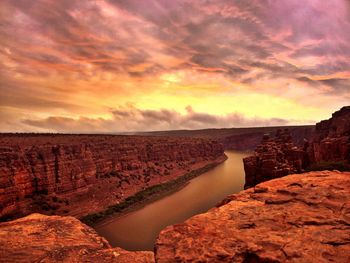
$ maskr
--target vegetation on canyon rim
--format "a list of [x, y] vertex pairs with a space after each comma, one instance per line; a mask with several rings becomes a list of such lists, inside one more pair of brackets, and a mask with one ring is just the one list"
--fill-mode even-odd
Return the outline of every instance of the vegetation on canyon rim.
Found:
[[109, 207], [105, 210], [97, 213], [93, 213], [88, 215], [81, 218], [81, 221], [89, 225], [93, 225], [102, 221], [111, 216], [115, 217], [116, 215], [134, 210], [150, 202], [157, 200], [170, 193], [178, 190], [182, 187], [191, 179], [213, 168], [216, 164], [209, 164], [201, 168], [191, 171], [183, 176], [179, 177], [174, 180], [152, 186], [133, 195], [128, 197], [120, 203]]

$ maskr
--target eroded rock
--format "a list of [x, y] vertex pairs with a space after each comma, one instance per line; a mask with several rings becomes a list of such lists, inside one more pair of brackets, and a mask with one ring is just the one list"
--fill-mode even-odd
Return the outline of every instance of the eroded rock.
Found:
[[313, 163], [333, 161], [345, 161], [350, 163], [350, 106], [347, 106], [332, 114], [332, 116], [329, 120], [325, 120], [320, 122], [316, 124], [316, 128], [315, 132], [313, 136], [313, 140], [308, 151], [310, 158]]
[[264, 181], [284, 176], [290, 174], [302, 172], [308, 161], [306, 151], [297, 146], [292, 143], [291, 135], [287, 129], [283, 130], [279, 129], [276, 133], [276, 137], [272, 138], [267, 134], [264, 135], [261, 144], [256, 149], [253, 155], [248, 157], [244, 158], [244, 166], [246, 177], [245, 184], [245, 188], [251, 187]]
[[251, 187], [261, 182], [294, 173], [299, 173], [306, 169], [314, 170], [333, 169], [350, 170], [350, 106], [347, 106], [334, 113], [330, 119], [322, 121], [316, 124], [316, 128], [311, 138], [310, 142], [305, 139], [303, 147], [298, 147], [292, 143], [289, 131], [285, 130], [278, 130], [275, 138], [264, 137], [261, 143], [256, 149], [253, 155], [244, 159], [244, 165], [246, 176], [246, 188]]
[[35, 212], [47, 214], [70, 215], [78, 217], [103, 210], [148, 187], [172, 180], [189, 172], [209, 164], [218, 163], [225, 159], [222, 145], [217, 142], [205, 139], [129, 136], [87, 135], [12, 134], [1, 134], [0, 139], [0, 218], [23, 216]]
[[32, 214], [32, 215], [16, 220], [10, 222], [0, 223], [0, 262], [26, 262], [65, 262], [69, 263], [88, 262], [109, 262], [124, 263], [128, 262], [145, 263], [155, 262], [153, 252], [131, 252], [118, 248], [112, 248], [105, 239], [101, 237], [92, 229], [73, 217], [47, 216], [39, 214]]
[[350, 173], [324, 171], [291, 175], [259, 184], [255, 187], [227, 197], [223, 203], [205, 213], [192, 217], [184, 223], [170, 226], [161, 232], [157, 240], [155, 253], [156, 261], [160, 263], [177, 262], [291, 262], [332, 262], [345, 263], [350, 262], [350, 203], [349, 199], [350, 191]]

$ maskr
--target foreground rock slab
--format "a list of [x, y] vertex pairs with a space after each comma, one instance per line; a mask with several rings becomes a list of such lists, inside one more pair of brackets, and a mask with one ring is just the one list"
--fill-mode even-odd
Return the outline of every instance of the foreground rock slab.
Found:
[[154, 262], [154, 257], [153, 252], [131, 252], [123, 250], [119, 248], [112, 248], [105, 239], [99, 236], [94, 230], [72, 217], [48, 216], [37, 214], [32, 215], [13, 221], [0, 224], [0, 262], [67, 262], [71, 263], [78, 262], [112, 262], [123, 263], [130, 262], [143, 263]]
[[237, 194], [228, 197], [216, 207], [203, 214], [192, 217], [184, 223], [170, 226], [161, 232], [157, 241], [155, 253], [156, 262], [261, 262], [350, 262], [350, 173], [333, 171], [322, 171], [291, 175], [263, 183]]

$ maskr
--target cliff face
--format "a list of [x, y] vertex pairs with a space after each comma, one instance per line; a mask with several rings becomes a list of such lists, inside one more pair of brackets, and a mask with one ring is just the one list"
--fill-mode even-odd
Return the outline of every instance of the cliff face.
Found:
[[123, 250], [119, 248], [112, 248], [105, 239], [97, 235], [95, 231], [78, 220], [72, 217], [50, 216], [46, 216], [39, 214], [32, 214], [32, 215], [13, 221], [4, 223], [0, 223], [0, 262], [21, 262], [25, 263], [32, 262], [67, 262], [71, 263], [90, 262], [106, 262], [127, 263], [131, 262], [140, 263], [149, 263], [154, 262], [154, 257], [153, 252], [131, 252]]
[[336, 112], [332, 114], [332, 118], [317, 123], [312, 143], [308, 151], [311, 161], [315, 163], [319, 162], [336, 161], [346, 161], [350, 163], [350, 106], [347, 106]]
[[[250, 187], [264, 181], [294, 173], [299, 173], [306, 169], [321, 165], [326, 162], [330, 163], [326, 168], [330, 169], [334, 166], [335, 170], [339, 167], [350, 167], [350, 105], [334, 113], [330, 119], [316, 124], [315, 132], [312, 134], [310, 142], [305, 139], [303, 147], [297, 146], [292, 144], [290, 135], [286, 134], [284, 136], [279, 130], [274, 139], [264, 138], [262, 142], [256, 149], [253, 156], [248, 157], [244, 159], [244, 164], [246, 176], [246, 187]], [[339, 163], [335, 166], [335, 162]], [[282, 132], [287, 133], [287, 131]]]
[[307, 164], [308, 160], [306, 152], [292, 143], [291, 136], [288, 130], [277, 130], [275, 138], [270, 138], [269, 135], [265, 135], [260, 145], [255, 149], [254, 155], [244, 158], [244, 166], [246, 177], [245, 188], [253, 186], [264, 181], [295, 173], [300, 173]]
[[322, 171], [303, 174], [291, 175], [260, 184], [255, 187], [227, 197], [221, 204], [205, 213], [192, 217], [184, 223], [170, 226], [160, 233], [155, 248], [156, 263], [180, 262], [239, 262], [243, 263], [252, 262], [332, 262], [345, 263], [350, 262], [350, 204], [349, 200], [350, 190], [350, 173]]
[[124, 136], [82, 135], [1, 135], [0, 140], [0, 217], [19, 216], [35, 212], [39, 212], [47, 214], [65, 214], [77, 216], [82, 216], [92, 212], [100, 211], [147, 187], [174, 179], [194, 169], [223, 160], [224, 156], [222, 145], [216, 142], [202, 139], [184, 139], [157, 137]]

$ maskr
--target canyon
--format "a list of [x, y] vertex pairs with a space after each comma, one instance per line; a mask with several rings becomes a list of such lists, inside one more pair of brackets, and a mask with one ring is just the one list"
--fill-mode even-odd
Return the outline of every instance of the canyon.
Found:
[[[289, 129], [273, 128], [274, 137], [264, 132], [261, 143], [257, 145], [253, 155], [244, 159], [246, 190], [228, 196], [207, 212], [194, 216], [182, 223], [171, 225], [161, 231], [154, 246], [154, 251], [126, 251], [120, 248], [114, 248], [91, 228], [76, 219], [105, 210], [135, 194], [163, 183], [168, 183], [181, 178], [191, 178], [225, 160], [224, 149], [241, 145], [224, 145], [210, 136], [168, 136], [153, 135], [148, 136], [78, 135], [1, 135], [0, 146], [0, 191], [1, 214], [5, 221], [15, 215], [29, 215], [16, 220], [0, 223], [0, 262], [161, 262], [239, 262], [243, 263], [266, 262], [350, 262], [350, 172], [345, 171], [350, 168], [350, 105], [334, 113], [331, 118], [306, 128], [295, 137]], [[249, 147], [257, 143], [249, 135], [247, 140], [252, 142]]]
[[171, 181], [186, 174], [224, 161], [226, 157], [222, 145], [215, 141], [195, 138], [179, 139], [178, 138], [100, 135], [90, 135], [10, 134], [1, 134], [0, 139], [0, 219], [5, 220], [37, 212], [49, 215], [70, 215], [80, 218], [84, 216], [102, 211], [113, 205], [120, 203], [136, 193], [150, 187]]
[[174, 262], [274, 262], [332, 262], [347, 263], [350, 259], [350, 203], [348, 197], [350, 193], [350, 172], [318, 171], [304, 174], [290, 175], [265, 182], [234, 195], [229, 196], [207, 212], [193, 217], [180, 224], [169, 226], [162, 230], [156, 242], [154, 252], [141, 251], [133, 252], [111, 247], [105, 239], [97, 235], [94, 230], [73, 217], [49, 216], [34, 214], [13, 221], [0, 224], [0, 262], [145, 262], [169, 263]]

